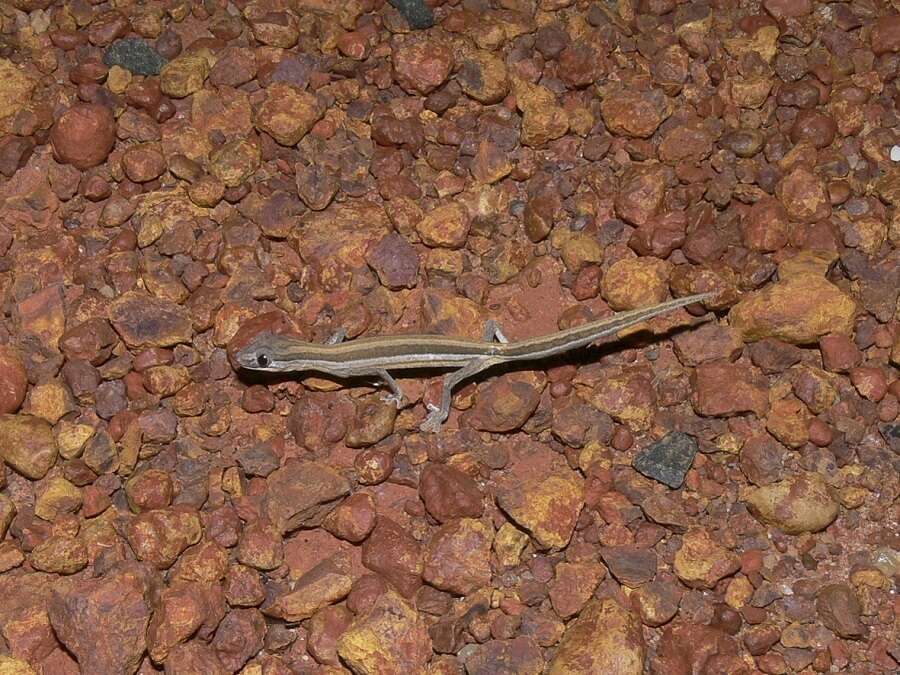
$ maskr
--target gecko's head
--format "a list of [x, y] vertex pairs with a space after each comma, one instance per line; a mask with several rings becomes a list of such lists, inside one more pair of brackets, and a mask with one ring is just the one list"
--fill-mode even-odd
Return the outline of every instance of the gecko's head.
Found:
[[238, 365], [243, 369], [259, 371], [277, 371], [279, 366], [272, 341], [278, 337], [270, 333], [264, 333], [257, 336], [249, 343], [235, 353], [234, 358]]

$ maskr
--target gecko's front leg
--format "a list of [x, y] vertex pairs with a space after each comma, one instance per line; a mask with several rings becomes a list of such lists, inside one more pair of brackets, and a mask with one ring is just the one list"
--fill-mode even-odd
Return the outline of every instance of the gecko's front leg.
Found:
[[402, 408], [405, 401], [405, 397], [401, 388], [397, 382], [386, 369], [380, 369], [377, 373], [386, 386], [390, 389], [391, 393], [382, 397], [382, 401], [393, 403], [398, 409]]

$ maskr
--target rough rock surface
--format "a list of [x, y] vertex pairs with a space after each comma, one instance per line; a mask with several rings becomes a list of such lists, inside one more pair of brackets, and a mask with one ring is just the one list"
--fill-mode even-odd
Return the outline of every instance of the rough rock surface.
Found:
[[431, 643], [425, 626], [412, 607], [397, 594], [389, 591], [379, 597], [367, 612], [361, 614], [340, 638], [337, 645], [338, 654], [348, 663], [355, 672], [364, 674], [417, 672], [424, 668], [431, 655]]
[[548, 672], [553, 674], [574, 673], [586, 675], [600, 672], [618, 675], [640, 675], [643, 671], [645, 648], [640, 623], [635, 615], [611, 599], [592, 601], [573, 622], [568, 625], [562, 638], [556, 655], [549, 665]]
[[152, 577], [147, 568], [126, 564], [110, 572], [102, 578], [91, 580], [80, 580], [66, 588], [56, 589], [48, 608], [48, 613], [56, 634], [69, 651], [77, 658], [82, 671], [135, 673], [138, 669], [146, 646], [145, 634], [151, 613], [150, 600]]
[[741, 332], [745, 340], [752, 341], [769, 337], [781, 339], [792, 344], [805, 344], [814, 343], [824, 335], [835, 333], [852, 333], [856, 308], [853, 299], [825, 279], [813, 274], [800, 274], [770, 286], [763, 291], [746, 298], [732, 308], [729, 316], [731, 326]]
[[838, 505], [834, 500], [825, 481], [817, 474], [808, 473], [798, 475], [772, 484], [759, 487], [751, 490], [747, 497], [747, 503], [752, 513], [762, 520], [776, 526], [789, 534], [799, 534], [805, 532], [816, 532], [823, 529], [833, 522], [838, 513]]

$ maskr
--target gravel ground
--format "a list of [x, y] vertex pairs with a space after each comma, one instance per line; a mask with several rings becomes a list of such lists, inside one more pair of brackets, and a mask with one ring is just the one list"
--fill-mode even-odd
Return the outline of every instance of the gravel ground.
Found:
[[[685, 0], [6, 0], [0, 14], [0, 673], [53, 675], [530, 674], [662, 675], [896, 673], [900, 667], [900, 419], [900, 2], [891, 1]], [[437, 436], [417, 429], [440, 392], [440, 374], [425, 371], [400, 378], [408, 400], [398, 411], [370, 381], [239, 373], [233, 353], [264, 330], [321, 342], [341, 327], [349, 337], [426, 332], [480, 338], [485, 319], [496, 318], [512, 340], [540, 335], [623, 311], [702, 291], [715, 296], [580, 352], [524, 368], [496, 370], [456, 390], [451, 417]]]

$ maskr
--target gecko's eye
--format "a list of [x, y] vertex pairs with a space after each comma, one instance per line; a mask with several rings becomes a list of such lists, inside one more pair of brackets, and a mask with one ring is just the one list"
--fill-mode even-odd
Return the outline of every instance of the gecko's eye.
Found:
[[268, 356], [263, 353], [257, 354], [257, 364], [261, 367], [266, 367], [270, 364], [270, 360]]

